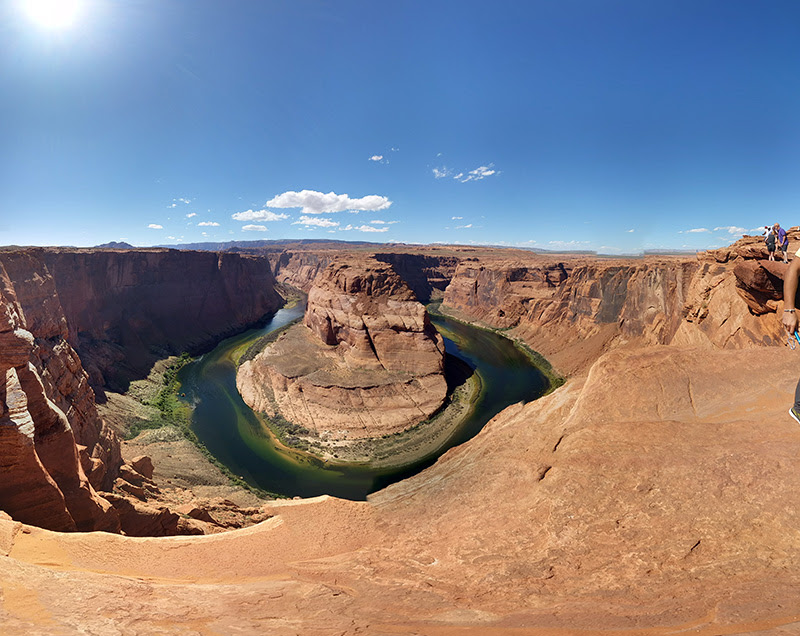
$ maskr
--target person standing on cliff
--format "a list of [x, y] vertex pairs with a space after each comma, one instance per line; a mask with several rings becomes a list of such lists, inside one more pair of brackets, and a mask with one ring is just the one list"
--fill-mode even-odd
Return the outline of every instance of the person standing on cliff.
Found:
[[788, 238], [786, 230], [780, 226], [780, 224], [776, 223], [775, 228], [777, 231], [777, 242], [782, 252], [783, 256], [783, 262], [788, 264]]
[[[783, 287], [784, 305], [782, 323], [788, 334], [790, 339], [796, 337], [793, 335], [797, 332], [798, 324], [798, 320], [796, 304], [796, 296], [800, 274], [800, 258], [794, 258], [791, 262], [785, 274]], [[800, 380], [796, 388], [794, 403], [789, 412], [791, 417], [800, 425]], [[800, 249], [798, 252], [795, 256], [800, 256]]]
[[776, 234], [773, 227], [768, 230], [765, 241], [767, 246], [768, 252], [768, 261], [775, 261], [776, 239]]

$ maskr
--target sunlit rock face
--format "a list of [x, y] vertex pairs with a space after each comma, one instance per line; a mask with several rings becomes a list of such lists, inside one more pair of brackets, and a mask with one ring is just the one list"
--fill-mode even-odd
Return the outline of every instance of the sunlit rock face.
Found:
[[[31, 313], [31, 325], [26, 320], [26, 314], [5, 268], [0, 262], [0, 475], [0, 507], [19, 521], [55, 530], [97, 530], [120, 531], [119, 519], [109, 503], [97, 494], [95, 487], [100, 488], [113, 472], [119, 459], [119, 444], [97, 415], [92, 392], [76, 354], [66, 341], [65, 323], [55, 311], [47, 320], [37, 320], [35, 308]], [[39, 307], [54, 310], [57, 306], [46, 279], [38, 277]], [[82, 465], [83, 458], [92, 469], [87, 474]]]
[[442, 405], [446, 394], [443, 340], [432, 325], [424, 307], [390, 266], [371, 259], [338, 259], [318, 275], [309, 292], [304, 323], [293, 328], [253, 360], [240, 366], [237, 383], [244, 399], [252, 408], [272, 414], [278, 412], [291, 422], [334, 439], [352, 439], [384, 435], [404, 430], [429, 417]]

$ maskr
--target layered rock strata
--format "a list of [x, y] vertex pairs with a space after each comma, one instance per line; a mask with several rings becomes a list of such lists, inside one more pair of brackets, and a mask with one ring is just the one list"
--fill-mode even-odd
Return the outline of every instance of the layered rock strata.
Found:
[[678, 344], [720, 348], [742, 348], [774, 344], [784, 340], [779, 322], [763, 315], [776, 309], [782, 293], [782, 264], [740, 260], [735, 263], [720, 263], [714, 258], [650, 258], [622, 261], [579, 258], [559, 259], [532, 257], [525, 261], [490, 260], [483, 263], [462, 261], [445, 293], [444, 308], [464, 318], [506, 330], [544, 354], [563, 372], [574, 373], [584, 369], [604, 352], [616, 347], [664, 344]]
[[[0, 264], [0, 470], [0, 506], [17, 520], [57, 530], [97, 530], [120, 531], [119, 520], [108, 502], [99, 496], [84, 469], [82, 459], [92, 466], [90, 472], [99, 488], [115, 468], [114, 461], [120, 452], [117, 441], [96, 416], [91, 392], [74, 353], [64, 339], [64, 333], [58, 330], [35, 335], [30, 330], [41, 326], [34, 321], [29, 325], [5, 268]], [[79, 441], [87, 443], [78, 446], [70, 419], [48, 394], [69, 405], [67, 412], [87, 435]]]
[[380, 436], [405, 430], [430, 416], [442, 406], [447, 390], [444, 374], [444, 348], [442, 338], [431, 324], [426, 311], [408, 287], [389, 265], [368, 259], [333, 262], [317, 279], [310, 291], [303, 325], [295, 326], [255, 358], [239, 367], [237, 385], [244, 399], [252, 408], [273, 415], [278, 412], [291, 422], [332, 440], [354, 439]]

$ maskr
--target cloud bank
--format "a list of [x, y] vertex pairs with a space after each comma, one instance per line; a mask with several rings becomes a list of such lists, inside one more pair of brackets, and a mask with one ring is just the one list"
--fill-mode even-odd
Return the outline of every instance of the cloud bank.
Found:
[[302, 208], [303, 215], [333, 213], [347, 211], [380, 211], [388, 208], [393, 204], [386, 196], [370, 195], [360, 198], [351, 198], [346, 194], [338, 194], [331, 192], [326, 194], [316, 191], [304, 190], [299, 192], [293, 191], [288, 191], [276, 196], [266, 203], [266, 207], [279, 208]]

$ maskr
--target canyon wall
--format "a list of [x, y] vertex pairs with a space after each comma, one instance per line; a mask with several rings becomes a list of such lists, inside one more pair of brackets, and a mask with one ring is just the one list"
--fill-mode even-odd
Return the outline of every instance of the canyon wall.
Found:
[[93, 383], [99, 388], [124, 386], [130, 378], [145, 375], [155, 359], [168, 354], [209, 345], [226, 334], [252, 324], [278, 308], [282, 301], [274, 289], [274, 281], [267, 260], [230, 254], [176, 252], [172, 250], [117, 251], [31, 248], [0, 250], [0, 372], [3, 380], [0, 421], [0, 508], [21, 521], [56, 530], [120, 530], [119, 514], [98, 492], [112, 490], [122, 462], [118, 439], [98, 415], [87, 367], [91, 370]]
[[[125, 390], [130, 379], [145, 375], [155, 360], [184, 351], [195, 352], [215, 343], [218, 339], [257, 322], [281, 305], [282, 300], [274, 288], [274, 281], [267, 259], [228, 253], [184, 252], [173, 250], [36, 250], [31, 256], [46, 270], [42, 275], [52, 277], [67, 326], [69, 341], [79, 353], [93, 385]], [[0, 253], [0, 257], [16, 281], [32, 282], [26, 273], [31, 271], [25, 253]]]
[[[457, 316], [508, 331], [548, 357], [561, 371], [570, 374], [586, 368], [605, 351], [618, 346], [677, 344], [724, 348], [742, 348], [776, 344], [785, 338], [774, 313], [782, 291], [782, 264], [773, 263], [772, 292], [755, 289], [765, 285], [755, 271], [766, 271], [755, 261], [719, 262], [710, 255], [699, 258], [656, 258], [613, 260], [575, 258], [557, 260], [545, 257], [532, 257], [526, 261], [461, 262], [444, 296], [444, 309]], [[752, 310], [758, 303], [762, 298], [760, 313]], [[754, 299], [748, 305], [748, 294]]]

